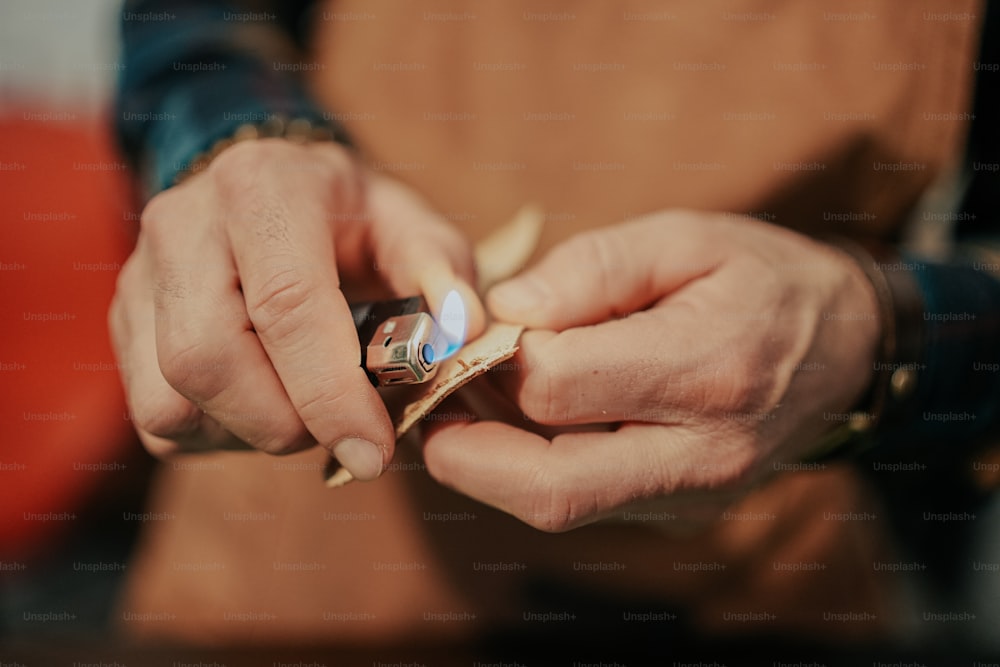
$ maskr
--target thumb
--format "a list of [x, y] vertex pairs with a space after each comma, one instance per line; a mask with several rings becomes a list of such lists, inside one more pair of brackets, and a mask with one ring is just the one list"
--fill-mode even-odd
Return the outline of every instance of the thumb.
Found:
[[469, 338], [479, 335], [485, 327], [485, 310], [473, 286], [476, 282], [473, 248], [467, 239], [415, 192], [403, 183], [373, 173], [369, 178], [368, 195], [368, 209], [372, 217], [371, 241], [375, 262], [382, 277], [395, 292], [400, 295], [423, 294], [434, 314], [440, 313], [446, 296], [455, 289], [459, 292], [466, 311], [466, 331]]
[[659, 299], [690, 281], [711, 273], [721, 261], [720, 255], [691, 214], [677, 213], [648, 216], [637, 220], [582, 233], [557, 246], [535, 266], [517, 276], [494, 287], [487, 295], [488, 309], [499, 319], [523, 324], [529, 327], [561, 330], [601, 322], [647, 308]]

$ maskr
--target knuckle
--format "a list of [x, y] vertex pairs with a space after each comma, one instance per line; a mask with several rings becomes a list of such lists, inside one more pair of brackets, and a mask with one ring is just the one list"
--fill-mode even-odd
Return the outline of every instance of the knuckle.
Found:
[[258, 240], [271, 246], [288, 247], [293, 208], [309, 220], [324, 220], [357, 219], [363, 199], [363, 185], [360, 170], [355, 167], [353, 159], [346, 149], [334, 146], [300, 145], [283, 139], [269, 138], [240, 142], [229, 147], [213, 160], [206, 171], [207, 181], [214, 191], [216, 199], [226, 204], [222, 219], [224, 226], [248, 228], [256, 235]]
[[[738, 413], [751, 410], [754, 406], [756, 396], [755, 391], [757, 382], [754, 378], [751, 369], [746, 368], [745, 364], [731, 361], [725, 365], [718, 382], [721, 392], [721, 407]], [[744, 415], [748, 420], [752, 415]]]
[[221, 195], [242, 198], [257, 191], [259, 185], [269, 183], [275, 179], [284, 176], [298, 179], [311, 176], [317, 176], [325, 180], [354, 172], [353, 158], [344, 147], [333, 145], [313, 146], [296, 144], [280, 138], [265, 138], [238, 142], [219, 154], [210, 164], [207, 171]]
[[601, 302], [613, 304], [621, 300], [620, 290], [618, 286], [633, 282], [622, 278], [626, 273], [637, 268], [634, 261], [630, 261], [630, 257], [634, 255], [634, 251], [627, 247], [628, 238], [618, 230], [590, 230], [575, 237], [563, 248], [565, 254], [562, 262], [567, 266], [582, 266], [599, 279], [594, 282], [594, 288], [600, 291], [593, 296]]
[[282, 152], [278, 145], [271, 141], [260, 140], [239, 142], [227, 148], [212, 160], [206, 171], [221, 193], [238, 196], [242, 195], [264, 176], [263, 172], [279, 158]]
[[763, 423], [769, 420], [768, 412], [774, 407], [773, 402], [776, 398], [774, 388], [774, 374], [765, 361], [741, 348], [726, 354], [723, 350], [705, 370], [701, 391], [701, 413], [712, 416], [720, 416], [734, 425], [753, 425]]
[[589, 231], [579, 236], [577, 251], [585, 256], [587, 260], [606, 273], [610, 274], [621, 270], [623, 266], [620, 255], [621, 235], [612, 231], [598, 229]]
[[258, 450], [271, 455], [280, 456], [286, 455], [301, 451], [313, 444], [304, 428], [279, 428], [278, 432], [271, 433], [264, 436], [258, 441], [248, 443]]
[[602, 252], [601, 247], [603, 234], [595, 230], [591, 230], [573, 236], [560, 246], [555, 249], [553, 253], [559, 252], [562, 260], [569, 262], [590, 267], [599, 266], [602, 261]]
[[576, 519], [574, 497], [575, 489], [568, 487], [565, 476], [549, 473], [543, 469], [538, 469], [532, 477], [526, 496], [528, 500], [523, 508], [518, 511], [516, 516], [533, 528], [548, 533], [563, 533], [573, 527]]
[[131, 413], [133, 423], [140, 432], [144, 432], [159, 438], [172, 438], [190, 433], [197, 428], [203, 413], [195, 406], [189, 402], [178, 397], [166, 397], [161, 395], [144, 398], [137, 402]]
[[181, 394], [193, 400], [208, 401], [215, 397], [223, 387], [225, 365], [220, 359], [221, 355], [219, 351], [214, 349], [201, 337], [197, 337], [192, 341], [187, 338], [183, 339], [178, 335], [158, 336], [157, 357], [161, 374], [168, 384]]
[[782, 270], [775, 263], [773, 259], [762, 254], [758, 251], [746, 251], [737, 261], [745, 265], [745, 275], [754, 275], [754, 283], [757, 293], [763, 295], [780, 294], [784, 292], [784, 285], [787, 279]]
[[247, 312], [259, 336], [272, 340], [280, 340], [299, 327], [304, 319], [314, 291], [313, 286], [300, 269], [289, 266], [277, 270], [263, 282], [259, 289], [247, 297]]
[[630, 264], [627, 259], [634, 253], [628, 248], [624, 247], [625, 238], [622, 234], [611, 231], [602, 233], [594, 231], [587, 239], [591, 249], [590, 252], [594, 259], [596, 265], [602, 274], [610, 278], [622, 273]]
[[366, 418], [365, 413], [357, 410], [358, 405], [353, 405], [352, 399], [356, 394], [355, 387], [349, 384], [345, 378], [335, 377], [324, 379], [317, 379], [310, 383], [310, 393], [296, 402], [296, 409], [298, 413], [307, 423], [318, 424], [331, 418], [341, 421], [343, 430], [348, 428], [352, 421], [358, 423]]
[[525, 417], [539, 424], [550, 424], [566, 417], [565, 408], [562, 404], [562, 397], [565, 392], [561, 391], [561, 382], [553, 376], [550, 362], [544, 361], [539, 363], [525, 378], [519, 392], [519, 402]]
[[740, 363], [733, 365], [728, 380], [730, 384], [730, 404], [747, 417], [751, 423], [767, 421], [769, 412], [779, 400], [776, 377], [769, 361], [748, 353]]
[[526, 417], [540, 424], [557, 424], [569, 422], [580, 415], [589, 411], [588, 405], [594, 392], [590, 385], [594, 376], [581, 374], [581, 365], [574, 352], [586, 348], [590, 343], [583, 331], [571, 329], [546, 342], [543, 347], [531, 355], [527, 371], [522, 378], [518, 398]]
[[257, 200], [261, 192], [271, 187], [277, 177], [292, 170], [292, 165], [301, 158], [298, 152], [302, 147], [291, 145], [280, 139], [262, 139], [239, 142], [227, 148], [212, 160], [205, 172], [222, 201], [252, 202]]

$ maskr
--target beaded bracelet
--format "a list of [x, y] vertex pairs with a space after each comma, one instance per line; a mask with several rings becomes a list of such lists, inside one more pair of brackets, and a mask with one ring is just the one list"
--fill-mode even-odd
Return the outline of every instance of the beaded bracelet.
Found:
[[280, 116], [274, 116], [261, 123], [247, 123], [239, 126], [233, 134], [217, 141], [207, 150], [199, 154], [192, 160], [188, 169], [178, 172], [174, 180], [175, 186], [191, 176], [205, 170], [212, 161], [222, 152], [234, 144], [244, 141], [265, 138], [281, 138], [300, 144], [324, 141], [335, 141], [336, 137], [333, 129], [324, 125], [316, 125], [308, 119], [298, 118], [288, 120]]

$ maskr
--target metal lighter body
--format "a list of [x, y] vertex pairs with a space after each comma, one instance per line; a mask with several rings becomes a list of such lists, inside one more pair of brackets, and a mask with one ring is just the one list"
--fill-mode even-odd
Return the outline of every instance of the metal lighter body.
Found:
[[361, 345], [361, 364], [374, 387], [425, 382], [433, 377], [437, 370], [434, 347], [440, 334], [437, 324], [427, 311], [427, 305], [423, 297], [418, 296], [392, 300], [367, 302], [350, 306]]

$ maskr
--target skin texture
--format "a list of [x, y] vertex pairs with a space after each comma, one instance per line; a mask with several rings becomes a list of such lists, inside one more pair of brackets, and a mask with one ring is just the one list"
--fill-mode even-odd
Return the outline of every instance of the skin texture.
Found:
[[[572, 237], [522, 276], [494, 288], [486, 299], [494, 317], [527, 326], [512, 372], [494, 374], [492, 412], [507, 417], [471, 422], [440, 420], [424, 431], [427, 469], [440, 482], [548, 532], [564, 531], [650, 502], [695, 523], [711, 519], [783, 463], [801, 460], [817, 437], [837, 423], [828, 416], [853, 408], [870, 383], [880, 327], [873, 288], [850, 257], [804, 236], [755, 220], [682, 211], [662, 213]], [[359, 367], [360, 349], [348, 306], [348, 295], [424, 294], [435, 311], [450, 288], [459, 289], [468, 308], [470, 337], [482, 331], [485, 319], [474, 285], [473, 253], [465, 240], [405, 186], [359, 168], [345, 150], [330, 144], [300, 146], [279, 139], [240, 143], [221, 154], [206, 171], [157, 196], [146, 207], [136, 248], [120, 275], [109, 319], [134, 422], [147, 449], [160, 456], [178, 452], [251, 447], [278, 455], [322, 444], [361, 481], [375, 478], [393, 457], [394, 435], [382, 401]]]
[[511, 373], [498, 374], [494, 388], [522, 417], [468, 422], [441, 420], [425, 432], [424, 454], [429, 473], [442, 483], [548, 532], [564, 531], [650, 502], [696, 524], [711, 519], [785, 463], [800, 461], [820, 435], [840, 422], [830, 416], [854, 408], [871, 382], [880, 329], [876, 296], [862, 270], [844, 253], [793, 232], [750, 219], [683, 211], [653, 214], [634, 221], [581, 234], [558, 246], [534, 268], [490, 291], [486, 304], [497, 318], [528, 326]]
[[406, 186], [360, 168], [346, 150], [332, 144], [299, 145], [276, 139], [241, 142], [221, 153], [207, 170], [156, 196], [144, 209], [137, 246], [121, 272], [108, 318], [133, 420], [145, 446], [158, 457], [176, 452], [250, 447], [274, 454], [290, 453], [319, 444], [329, 449], [360, 480], [376, 478], [393, 455], [394, 434], [383, 403], [360, 367], [360, 346], [346, 298], [354, 286], [366, 286], [365, 297], [424, 293], [434, 313], [450, 288], [459, 289], [467, 306], [469, 335], [476, 335], [485, 326], [482, 306], [470, 285], [475, 283], [471, 246]]

